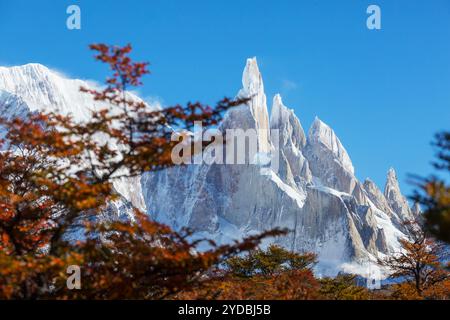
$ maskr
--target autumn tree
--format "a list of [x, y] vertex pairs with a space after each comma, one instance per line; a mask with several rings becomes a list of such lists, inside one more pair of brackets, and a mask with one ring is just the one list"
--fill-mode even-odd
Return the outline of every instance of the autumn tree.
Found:
[[212, 299], [235, 300], [303, 300], [316, 299], [318, 295], [319, 283], [311, 270], [316, 262], [316, 255], [309, 253], [303, 254], [292, 252], [275, 245], [271, 245], [266, 250], [260, 249], [251, 250], [248, 254], [232, 257], [226, 261], [225, 268], [211, 277], [204, 287], [200, 290], [182, 292], [177, 298], [190, 299]]
[[310, 269], [302, 270], [290, 270], [275, 275], [269, 276], [256, 275], [251, 277], [245, 278], [227, 276], [215, 278], [206, 284], [199, 290], [183, 292], [178, 298], [187, 299], [206, 299], [229, 300], [312, 300], [318, 298], [319, 283]]
[[[450, 187], [443, 177], [432, 176], [424, 179], [419, 178], [417, 182], [418, 188], [413, 197], [413, 199], [422, 205], [424, 209], [425, 228], [440, 240], [450, 243]], [[436, 160], [433, 166], [441, 172], [450, 172], [450, 132], [443, 132], [436, 135], [434, 145], [437, 149]]]
[[396, 279], [401, 279], [403, 283], [394, 287], [398, 292], [394, 292], [394, 296], [408, 297], [419, 297], [423, 298], [433, 296], [433, 290], [439, 286], [448, 287], [448, 283], [450, 274], [445, 268], [443, 264], [448, 260], [447, 250], [446, 246], [430, 237], [417, 222], [409, 222], [405, 224], [408, 231], [408, 237], [404, 239], [400, 239], [402, 250], [399, 252], [385, 258], [379, 260], [380, 265], [387, 268], [391, 272], [390, 277]]
[[316, 264], [316, 254], [308, 253], [303, 254], [292, 252], [276, 245], [270, 245], [267, 250], [257, 249], [244, 256], [235, 256], [226, 261], [226, 267], [232, 275], [240, 277], [251, 277], [257, 275], [270, 276], [291, 270], [301, 270], [310, 269]]
[[321, 299], [330, 300], [364, 300], [369, 299], [370, 295], [369, 291], [364, 287], [358, 285], [356, 281], [356, 276], [351, 274], [338, 274], [335, 278], [327, 277], [320, 279], [320, 286], [319, 293]]
[[[198, 103], [189, 103], [185, 106], [177, 105], [158, 110], [151, 110], [147, 104], [126, 93], [132, 88], [141, 85], [141, 78], [148, 73], [148, 63], [135, 63], [130, 58], [131, 46], [120, 47], [95, 44], [90, 47], [96, 52], [96, 59], [108, 65], [112, 73], [102, 90], [80, 88], [83, 92], [92, 96], [94, 100], [108, 103], [109, 108], [93, 111], [90, 121], [78, 122], [72, 116], [53, 113], [35, 113], [23, 118], [1, 119], [0, 123], [8, 132], [1, 144], [3, 150], [0, 154], [0, 298], [78, 298], [109, 299], [120, 298], [155, 299], [167, 297], [186, 287], [198, 285], [204, 272], [235, 254], [253, 249], [263, 237], [279, 235], [279, 231], [268, 232], [228, 246], [217, 246], [210, 241], [211, 250], [204, 252], [198, 250], [199, 241], [189, 241], [190, 231], [175, 232], [166, 226], [153, 221], [136, 209], [131, 221], [102, 221], [99, 217], [107, 208], [110, 202], [119, 198], [113, 187], [114, 179], [136, 176], [144, 172], [161, 170], [173, 165], [171, 151], [176, 142], [171, 139], [174, 130], [191, 130], [195, 122], [201, 122], [204, 128], [217, 124], [227, 109], [247, 102], [247, 99], [223, 99], [214, 107]], [[70, 265], [81, 265], [85, 279], [82, 290], [69, 292], [65, 286], [66, 268]], [[68, 234], [82, 230], [84, 237], [73, 239]]]

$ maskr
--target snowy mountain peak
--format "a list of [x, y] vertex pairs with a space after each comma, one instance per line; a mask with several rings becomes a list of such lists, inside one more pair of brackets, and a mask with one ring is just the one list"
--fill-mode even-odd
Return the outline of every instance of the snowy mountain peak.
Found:
[[9, 69], [16, 72], [21, 72], [36, 73], [40, 74], [49, 73], [54, 73], [56, 72], [52, 71], [46, 66], [42, 64], [38, 63], [27, 63], [27, 64], [15, 66], [5, 67], [0, 67], [2, 69]]
[[321, 120], [320, 119], [318, 116], [315, 116], [314, 120], [311, 126], [309, 133], [309, 135], [314, 135], [319, 134], [316, 136], [319, 136], [326, 131], [332, 131], [330, 127]]
[[309, 165], [302, 152], [306, 144], [306, 136], [299, 120], [292, 109], [287, 108], [283, 103], [281, 96], [278, 94], [274, 96], [273, 101], [270, 120], [270, 125], [272, 137], [272, 142], [277, 142], [277, 147], [282, 151], [281, 156], [283, 160], [287, 162], [284, 177], [292, 182], [300, 177], [307, 181], [311, 181], [312, 177], [310, 172]]
[[[95, 89], [99, 87], [92, 83], [76, 79], [69, 79], [61, 74], [50, 69], [40, 64], [34, 63], [24, 65], [12, 67], [0, 67], [0, 111], [3, 117], [8, 118], [20, 116], [25, 116], [29, 113], [38, 112], [54, 112], [67, 115], [71, 114], [76, 121], [85, 121], [90, 119], [92, 114], [91, 111], [102, 108], [112, 108], [112, 106], [106, 103], [96, 101], [88, 94], [80, 92], [80, 87]], [[134, 182], [138, 179], [134, 178], [129, 181], [125, 179], [113, 182], [116, 190], [137, 207], [143, 209], [145, 208], [139, 185]], [[129, 94], [130, 98], [138, 99], [135, 95]], [[4, 136], [6, 132], [0, 131], [0, 137]]]
[[46, 73], [44, 72], [51, 73], [49, 72], [54, 73], [56, 72], [52, 71], [46, 66], [42, 64], [38, 63], [29, 63], [22, 66], [16, 66], [16, 68], [24, 68], [29, 70], [33, 70], [39, 72]]
[[242, 80], [243, 88], [243, 93], [247, 94], [247, 96], [251, 96], [260, 93], [264, 93], [264, 88], [262, 78], [257, 62], [256, 57], [247, 59], [246, 67], [243, 72]]
[[47, 67], [41, 64], [37, 63], [29, 63], [24, 65], [18, 66], [13, 66], [8, 68], [16, 71], [19, 72], [25, 71], [29, 73], [42, 74], [48, 73], [52, 73], [52, 71]]
[[270, 125], [271, 129], [277, 129], [281, 130], [280, 135], [284, 140], [283, 144], [286, 144], [288, 140], [292, 143], [293, 147], [301, 150], [306, 144], [306, 137], [302, 126], [299, 120], [295, 114], [293, 109], [290, 109], [283, 104], [282, 98], [280, 94], [276, 94], [273, 99], [273, 101], [270, 119]]
[[282, 112], [285, 107], [283, 104], [282, 99], [280, 94], [276, 94], [273, 99], [272, 107], [270, 117], [270, 123], [271, 129], [275, 124], [275, 126], [282, 120], [283, 112]]
[[[90, 119], [92, 110], [96, 110], [104, 108], [111, 108], [111, 105], [103, 102], [95, 101], [90, 94], [80, 92], [80, 88], [83, 87], [97, 90], [101, 87], [92, 81], [85, 81], [77, 79], [70, 79], [58, 72], [50, 69], [43, 65], [36, 63], [30, 63], [21, 66], [7, 67], [0, 67], [0, 89], [8, 93], [19, 97], [26, 103], [29, 112], [56, 112], [67, 115], [70, 114], [78, 121], [85, 121]], [[127, 96], [131, 99], [142, 100], [129, 92]]]
[[352, 164], [351, 160], [346, 150], [333, 130], [316, 116], [314, 121], [309, 131], [308, 142], [313, 145], [315, 144], [319, 144], [329, 150], [333, 154], [343, 167], [346, 170], [353, 175], [354, 173], [354, 168]]
[[389, 193], [392, 190], [396, 190], [394, 191], [399, 192], [400, 189], [398, 180], [397, 175], [395, 169], [391, 167], [388, 171], [387, 173], [387, 177], [385, 189], [385, 194]]
[[22, 98], [28, 106], [31, 112], [39, 111], [40, 112], [59, 112], [63, 114], [72, 114], [78, 120], [87, 120], [90, 116], [89, 108], [102, 105], [94, 100], [86, 94], [81, 94], [79, 90], [81, 86], [92, 87], [92, 85], [80, 80], [67, 79], [62, 75], [49, 69], [43, 65], [32, 63], [21, 66], [9, 67], [0, 67], [0, 89], [18, 96]]
[[281, 95], [279, 93], [275, 95], [273, 99], [273, 107], [277, 106], [279, 108], [285, 107], [283, 103]]
[[243, 88], [238, 92], [238, 97], [250, 98], [248, 105], [251, 115], [254, 120], [254, 127], [258, 132], [258, 148], [259, 152], [268, 153], [271, 149], [269, 126], [269, 118], [267, 106], [266, 96], [264, 92], [264, 87], [262, 77], [255, 57], [247, 59], [247, 62], [243, 72], [242, 79]]
[[387, 176], [388, 180], [393, 181], [398, 181], [396, 172], [394, 168], [392, 166], [388, 171]]
[[[40, 81], [42, 86], [46, 82], [52, 82], [62, 77], [58, 73], [51, 70], [45, 66], [41, 64], [35, 63], [29, 63], [24, 65], [19, 66], [5, 67], [0, 67], [0, 83], [3, 90], [9, 91], [13, 93], [17, 93], [23, 88], [24, 84], [31, 85], [37, 85]], [[40, 89], [43, 87], [36, 87], [36, 89]]]
[[408, 204], [408, 202], [401, 192], [396, 172], [393, 168], [390, 168], [387, 174], [387, 179], [384, 192], [384, 195], [393, 211], [404, 221], [407, 221], [413, 219], [413, 214], [411, 209]]
[[392, 216], [392, 212], [393, 212], [388, 202], [384, 196], [384, 195], [378, 187], [371, 179], [367, 178], [364, 182], [363, 187], [370, 201], [379, 209], [390, 216]]
[[382, 193], [376, 184], [370, 178], [366, 178], [363, 183], [363, 186], [366, 192], [370, 195], [380, 196], [380, 197], [384, 195]]
[[281, 122], [289, 120], [286, 118], [287, 112], [285, 111], [289, 111], [285, 105], [283, 103], [282, 98], [280, 94], [276, 94], [273, 99], [272, 107], [271, 111], [270, 120], [271, 128], [273, 124], [277, 124]]

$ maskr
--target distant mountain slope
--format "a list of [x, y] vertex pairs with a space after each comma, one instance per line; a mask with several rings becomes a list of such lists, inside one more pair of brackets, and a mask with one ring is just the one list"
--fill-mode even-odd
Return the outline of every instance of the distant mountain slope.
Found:
[[[16, 116], [24, 116], [30, 112], [48, 112], [52, 111], [66, 115], [70, 114], [78, 121], [85, 121], [90, 118], [92, 110], [108, 107], [108, 105], [102, 102], [94, 101], [90, 95], [80, 92], [80, 87], [93, 88], [99, 87], [94, 83], [76, 79], [68, 79], [62, 75], [40, 64], [32, 63], [26, 65], [14, 67], [0, 67], [0, 108], [2, 117], [9, 118]], [[111, 208], [115, 210], [118, 215], [120, 212], [129, 211], [130, 204], [126, 204], [127, 201], [144, 211], [145, 205], [140, 187], [139, 178], [131, 178], [129, 179], [123, 179], [114, 182], [114, 187], [127, 200], [116, 202]], [[135, 100], [139, 98], [130, 94]], [[4, 136], [4, 132], [0, 132], [0, 136]]]

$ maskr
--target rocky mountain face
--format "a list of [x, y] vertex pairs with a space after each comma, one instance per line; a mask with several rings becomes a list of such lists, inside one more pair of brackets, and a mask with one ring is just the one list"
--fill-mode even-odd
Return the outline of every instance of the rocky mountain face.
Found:
[[[255, 59], [248, 59], [242, 78], [242, 87], [237, 96], [252, 97], [248, 103], [228, 111], [218, 129], [221, 133], [231, 129], [252, 130], [256, 131], [257, 151], [256, 158], [247, 156], [242, 164], [202, 164], [179, 166], [157, 173], [146, 173], [139, 179], [126, 179], [115, 182], [114, 186], [122, 196], [121, 200], [112, 205], [112, 211], [118, 215], [128, 214], [132, 205], [144, 210], [154, 219], [166, 223], [176, 229], [187, 227], [194, 229], [198, 237], [207, 237], [223, 243], [276, 227], [287, 228], [292, 231], [285, 236], [269, 240], [295, 251], [312, 251], [318, 254], [319, 263], [316, 270], [319, 275], [333, 275], [342, 271], [355, 273], [365, 276], [372, 272], [376, 258], [399, 249], [398, 239], [404, 236], [402, 222], [417, 214], [418, 208], [411, 209], [401, 192], [395, 172], [392, 168], [388, 174], [384, 193], [370, 180], [358, 182], [350, 157], [334, 131], [317, 117], [306, 134], [294, 111], [285, 106], [280, 95], [274, 96], [270, 116], [269, 115], [262, 77]], [[4, 118], [39, 111], [56, 111], [65, 114], [70, 113], [80, 121], [87, 120], [91, 109], [103, 106], [78, 90], [80, 86], [91, 87], [96, 85], [79, 80], [70, 80], [38, 64], [30, 64], [20, 67], [0, 68], [0, 109]], [[224, 146], [223, 154], [228, 153]]]
[[195, 165], [174, 168], [154, 174], [145, 174], [141, 180], [147, 211], [151, 216], [176, 228], [187, 227], [194, 229], [202, 236], [212, 238], [219, 242], [225, 242], [250, 234], [277, 227], [287, 228], [291, 230], [290, 234], [272, 241], [292, 250], [317, 252], [319, 261], [317, 272], [323, 275], [331, 275], [342, 271], [356, 273], [366, 276], [373, 270], [376, 258], [399, 250], [398, 239], [404, 236], [402, 222], [413, 214], [401, 192], [393, 168], [389, 171], [384, 194], [369, 179], [362, 183], [356, 178], [354, 168], [349, 155], [333, 129], [316, 117], [306, 136], [300, 121], [293, 111], [285, 106], [280, 95], [274, 96], [269, 121], [263, 82], [255, 59], [248, 59], [241, 82], [243, 87], [237, 96], [252, 96], [248, 104], [229, 111], [220, 127], [221, 131], [238, 128], [246, 130], [253, 129], [258, 132], [259, 153], [277, 154], [278, 168], [274, 170], [266, 163], [225, 164]]

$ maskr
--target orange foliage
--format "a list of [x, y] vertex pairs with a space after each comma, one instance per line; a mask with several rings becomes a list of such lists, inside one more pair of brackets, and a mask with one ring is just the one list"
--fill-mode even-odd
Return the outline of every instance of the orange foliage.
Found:
[[254, 276], [250, 278], [238, 278], [229, 276], [214, 278], [199, 288], [189, 291], [184, 291], [173, 298], [192, 300], [200, 299], [231, 300], [309, 300], [318, 298], [319, 283], [315, 278], [311, 270], [293, 270], [270, 276]]
[[400, 240], [402, 247], [402, 251], [379, 261], [381, 265], [387, 267], [391, 272], [391, 278], [397, 278], [406, 279], [403, 283], [393, 286], [394, 294], [394, 298], [407, 299], [411, 299], [441, 297], [449, 298], [450, 296], [445, 294], [450, 278], [450, 272], [443, 265], [448, 259], [446, 246], [430, 237], [427, 234], [421, 227], [417, 221], [409, 222], [405, 225], [408, 229], [409, 238]]

